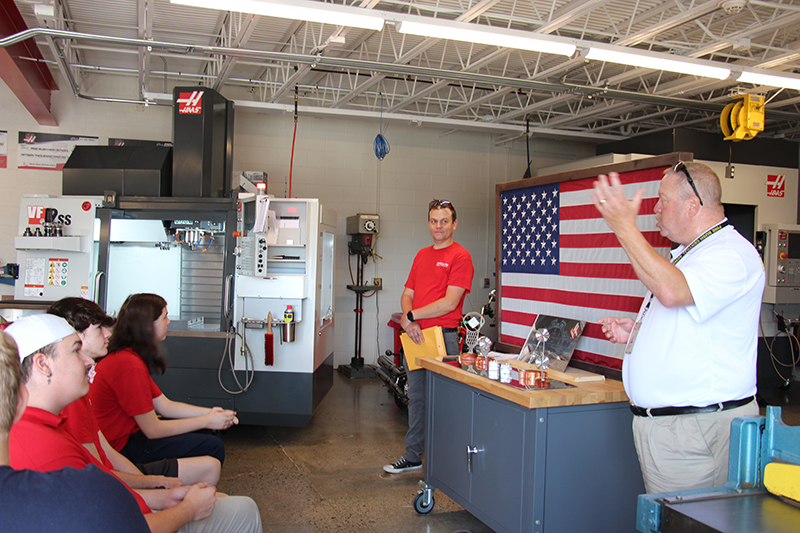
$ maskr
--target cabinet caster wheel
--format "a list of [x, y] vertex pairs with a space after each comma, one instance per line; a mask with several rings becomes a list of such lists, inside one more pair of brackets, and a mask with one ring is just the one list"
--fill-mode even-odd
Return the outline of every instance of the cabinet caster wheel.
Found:
[[432, 492], [430, 495], [427, 503], [425, 496], [425, 491], [420, 491], [414, 498], [413, 502], [413, 506], [415, 510], [418, 514], [427, 514], [434, 508], [435, 502]]

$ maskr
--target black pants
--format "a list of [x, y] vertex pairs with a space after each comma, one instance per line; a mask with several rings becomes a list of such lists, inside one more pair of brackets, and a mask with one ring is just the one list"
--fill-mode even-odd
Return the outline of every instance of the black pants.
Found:
[[128, 443], [119, 452], [135, 464], [148, 463], [165, 459], [176, 459], [188, 457], [211, 456], [219, 460], [221, 464], [224, 463], [225, 451], [223, 442], [216, 436], [200, 432], [196, 432], [156, 439], [148, 439], [140, 430], [129, 437]]

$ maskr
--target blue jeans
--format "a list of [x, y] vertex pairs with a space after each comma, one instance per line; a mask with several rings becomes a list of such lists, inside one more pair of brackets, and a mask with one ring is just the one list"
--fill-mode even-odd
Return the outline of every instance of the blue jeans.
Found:
[[[407, 461], [415, 463], [421, 462], [424, 449], [426, 425], [426, 381], [427, 371], [422, 369], [407, 372], [409, 402], [408, 406], [409, 428], [405, 438], [405, 444], [406, 450], [403, 456]], [[458, 345], [458, 331], [445, 331], [443, 334], [447, 355], [456, 355], [460, 352]]]

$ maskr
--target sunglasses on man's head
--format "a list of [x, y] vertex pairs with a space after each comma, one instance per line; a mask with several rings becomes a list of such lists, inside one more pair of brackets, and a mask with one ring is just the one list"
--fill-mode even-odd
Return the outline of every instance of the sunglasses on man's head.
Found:
[[448, 200], [443, 200], [433, 199], [429, 204], [429, 209], [433, 209], [439, 207], [443, 207], [449, 205], [451, 202]]
[[698, 192], [693, 179], [690, 174], [684, 162], [680, 161], [673, 167], [673, 171], [677, 173], [681, 172], [684, 173], [695, 195], [697, 196], [701, 206], [703, 205], [703, 201]]

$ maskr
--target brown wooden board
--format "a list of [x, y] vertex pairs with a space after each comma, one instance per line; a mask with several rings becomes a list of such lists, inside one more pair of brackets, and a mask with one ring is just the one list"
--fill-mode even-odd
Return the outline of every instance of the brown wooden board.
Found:
[[[612, 380], [581, 382], [576, 382], [574, 388], [552, 389], [541, 389], [526, 391], [503, 384], [439, 361], [428, 358], [418, 358], [417, 362], [423, 368], [500, 397], [530, 409], [536, 408], [555, 407], [575, 405], [588, 405], [592, 404], [629, 401], [621, 382]], [[526, 366], [512, 359], [511, 364], [517, 368]], [[556, 379], [568, 381], [562, 377], [566, 374], [560, 374]]]

